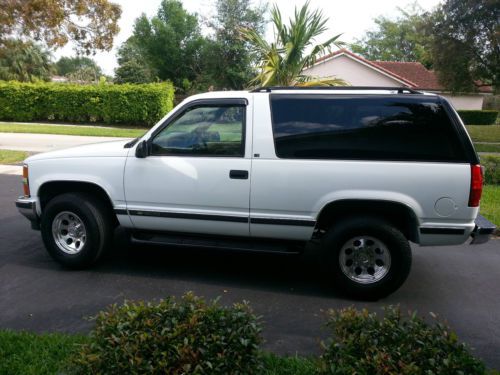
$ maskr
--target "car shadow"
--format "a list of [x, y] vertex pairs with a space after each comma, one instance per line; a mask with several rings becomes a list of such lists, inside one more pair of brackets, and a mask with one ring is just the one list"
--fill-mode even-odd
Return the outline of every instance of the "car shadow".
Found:
[[324, 297], [342, 297], [331, 286], [319, 271], [319, 253], [317, 247], [308, 246], [302, 254], [280, 254], [220, 249], [207, 249], [194, 247], [130, 244], [123, 239], [123, 229], [118, 227], [113, 246], [98, 264], [91, 269], [92, 272], [109, 273], [152, 278], [173, 279], [205, 284], [222, 285], [233, 287], [255, 289], [284, 293], [303, 294]]

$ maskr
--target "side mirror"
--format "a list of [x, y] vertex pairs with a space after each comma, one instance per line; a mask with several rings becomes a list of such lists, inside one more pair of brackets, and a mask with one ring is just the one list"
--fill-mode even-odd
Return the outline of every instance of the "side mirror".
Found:
[[146, 158], [148, 155], [148, 142], [145, 140], [144, 140], [137, 145], [135, 152], [135, 156], [138, 158]]

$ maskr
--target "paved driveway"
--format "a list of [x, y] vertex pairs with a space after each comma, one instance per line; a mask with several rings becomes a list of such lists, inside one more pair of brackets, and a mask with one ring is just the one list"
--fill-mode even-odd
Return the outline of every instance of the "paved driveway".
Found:
[[121, 250], [118, 242], [110, 255], [95, 268], [85, 271], [67, 271], [58, 266], [45, 254], [39, 233], [29, 229], [29, 223], [17, 213], [13, 203], [20, 191], [19, 176], [0, 175], [0, 327], [44, 331], [87, 332], [92, 324], [84, 319], [111, 303], [120, 303], [125, 299], [152, 299], [181, 294], [189, 290], [208, 298], [222, 296], [222, 303], [249, 300], [257, 313], [263, 316], [266, 348], [279, 353], [294, 353], [307, 354], [319, 352], [318, 338], [325, 338], [323, 310], [353, 305], [379, 311], [381, 306], [389, 304], [401, 304], [402, 308], [416, 310], [426, 317], [430, 311], [443, 315], [458, 333], [460, 338], [475, 348], [476, 354], [485, 359], [489, 366], [500, 368], [500, 241], [491, 241], [486, 245], [430, 248], [415, 248], [413, 269], [408, 280], [402, 288], [387, 299], [372, 303], [358, 303], [340, 298], [322, 286], [316, 275], [314, 258], [311, 254], [306, 257], [238, 254], [228, 252], [146, 247], [129, 251]]

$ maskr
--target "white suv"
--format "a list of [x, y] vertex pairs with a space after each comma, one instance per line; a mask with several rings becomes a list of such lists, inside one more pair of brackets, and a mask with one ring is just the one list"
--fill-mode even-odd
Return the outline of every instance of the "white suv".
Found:
[[358, 298], [380, 298], [396, 290], [406, 280], [411, 264], [410, 241], [424, 246], [462, 244], [472, 235], [476, 243], [486, 241], [495, 227], [487, 221], [476, 224], [482, 187], [482, 172], [478, 158], [465, 128], [451, 105], [442, 97], [399, 88], [346, 88], [330, 89], [263, 88], [249, 92], [213, 92], [193, 96], [185, 100], [143, 136], [132, 141], [114, 141], [35, 155], [24, 161], [24, 194], [16, 203], [21, 212], [31, 220], [33, 228], [40, 229], [46, 248], [52, 257], [66, 266], [80, 268], [93, 264], [110, 244], [114, 228], [119, 225], [128, 229], [134, 242], [230, 248], [235, 250], [297, 252], [309, 241], [316, 240], [321, 244], [326, 275], [339, 290]]

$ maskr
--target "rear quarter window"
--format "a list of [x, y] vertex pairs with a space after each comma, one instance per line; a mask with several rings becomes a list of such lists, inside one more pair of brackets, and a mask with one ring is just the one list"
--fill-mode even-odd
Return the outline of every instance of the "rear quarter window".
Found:
[[352, 97], [309, 95], [276, 95], [271, 95], [272, 122], [276, 153], [279, 158], [310, 159], [332, 159], [418, 161], [467, 162], [467, 157], [454, 126], [437, 97], [368, 96]]

